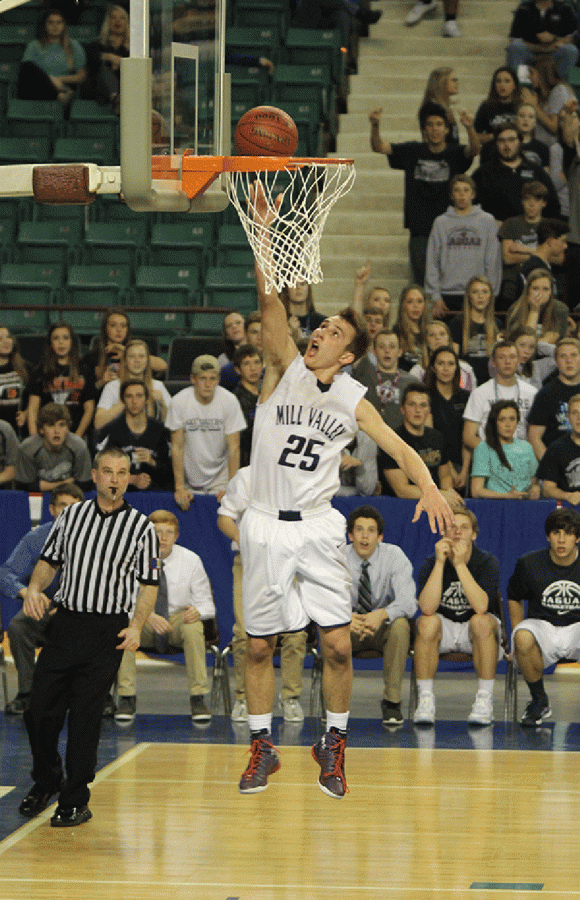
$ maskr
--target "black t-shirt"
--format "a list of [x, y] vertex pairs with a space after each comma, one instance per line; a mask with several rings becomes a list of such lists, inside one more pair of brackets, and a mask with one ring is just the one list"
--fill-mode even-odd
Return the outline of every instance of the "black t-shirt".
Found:
[[449, 327], [453, 342], [459, 346], [459, 356], [470, 364], [474, 371], [479, 386], [489, 379], [489, 358], [486, 341], [485, 325], [481, 323], [471, 323], [467, 351], [463, 353], [463, 315], [456, 317], [449, 322]]
[[530, 163], [523, 158], [518, 166], [512, 167], [498, 161], [482, 163], [473, 174], [477, 189], [477, 198], [483, 209], [501, 221], [511, 217], [523, 214], [522, 189], [527, 182], [534, 180], [540, 181], [549, 191], [545, 211], [546, 216], [559, 216], [560, 206], [552, 181], [543, 168]]
[[580, 622], [580, 554], [571, 566], [560, 566], [552, 561], [548, 547], [524, 555], [519, 559], [508, 584], [508, 599], [520, 602], [528, 600], [528, 618], [541, 619], [558, 626], [564, 626]]
[[558, 438], [567, 434], [570, 430], [568, 415], [568, 401], [575, 394], [580, 392], [580, 385], [565, 385], [560, 378], [556, 377], [543, 386], [534, 399], [528, 418], [528, 425], [538, 425], [546, 427], [542, 439], [543, 443], [547, 446], [552, 443]]
[[247, 424], [246, 429], [242, 430], [240, 434], [240, 467], [248, 466], [250, 462], [251, 446], [255, 413], [257, 402], [259, 398], [257, 394], [254, 394], [247, 390], [240, 381], [233, 392], [239, 402]]
[[[145, 473], [151, 477], [151, 484], [148, 490], [167, 490], [172, 484], [172, 474], [169, 453], [170, 434], [168, 430], [162, 423], [155, 419], [147, 416], [147, 426], [144, 432], [136, 433], [131, 430], [127, 423], [124, 412], [98, 431], [97, 438], [97, 446], [98, 450], [113, 446], [123, 449], [131, 459], [130, 475]], [[144, 448], [149, 450], [156, 465], [139, 462], [135, 452], [138, 448]], [[128, 490], [137, 490], [135, 486], [130, 486]]]
[[548, 446], [544, 455], [538, 466], [537, 475], [538, 479], [554, 482], [558, 489], [569, 492], [580, 491], [580, 446], [574, 442], [569, 434], [555, 440]]
[[392, 151], [388, 157], [389, 167], [405, 171], [404, 224], [410, 231], [412, 235], [429, 235], [435, 218], [445, 212], [449, 204], [449, 182], [454, 175], [465, 173], [473, 160], [466, 155], [464, 146], [459, 144], [448, 144], [442, 152], [435, 153], [431, 151], [426, 143], [412, 141], [391, 145]]
[[[481, 550], [474, 545], [466, 567], [479, 587], [488, 595], [488, 612], [500, 618], [498, 602], [499, 592], [499, 563], [495, 556], [489, 552]], [[442, 596], [437, 612], [449, 620], [460, 623], [469, 621], [475, 612], [466, 597], [455, 569], [450, 561], [446, 560], [443, 571]], [[419, 574], [419, 593], [423, 590], [431, 574], [435, 564], [435, 554], [425, 560], [421, 567]]]
[[310, 312], [297, 317], [299, 320], [303, 338], [309, 337], [318, 326], [325, 320], [325, 316], [315, 311]]
[[51, 402], [66, 405], [72, 418], [71, 432], [75, 432], [82, 418], [84, 411], [84, 403], [95, 398], [94, 374], [81, 362], [80, 373], [76, 379], [70, 378], [70, 365], [57, 365], [57, 373], [50, 383], [46, 382], [40, 368], [35, 369], [31, 374], [28, 386], [29, 395], [40, 396], [40, 408]]
[[24, 390], [24, 384], [22, 378], [13, 368], [10, 362], [0, 366], [0, 418], [9, 423], [17, 434], [19, 429], [16, 420], [16, 415], [19, 410]]
[[[509, 124], [513, 124], [513, 120], [516, 113], [516, 105], [512, 102], [506, 103], [485, 100], [480, 105], [477, 110], [474, 121], [474, 129], [479, 134], [492, 134], [498, 125]], [[492, 152], [492, 142], [488, 142], [483, 146], [491, 148], [487, 152], [491, 158]], [[480, 160], [483, 161], [483, 151]]]
[[443, 435], [446, 442], [446, 447], [449, 458], [456, 467], [461, 468], [463, 464], [462, 455], [463, 413], [469, 397], [469, 392], [461, 387], [448, 401], [436, 388], [431, 395], [431, 410], [434, 428]]
[[[410, 446], [417, 452], [429, 470], [435, 484], [439, 487], [438, 467], [449, 462], [449, 454], [444, 437], [440, 432], [432, 428], [426, 427], [423, 435], [419, 436], [410, 433], [403, 423], [395, 432]], [[378, 467], [383, 493], [393, 497], [393, 492], [384, 475], [384, 470], [398, 469], [399, 465], [392, 457], [383, 450], [379, 448], [378, 457]]]
[[569, 4], [560, 0], [553, 0], [551, 7], [542, 14], [533, 0], [526, 0], [516, 9], [509, 34], [511, 38], [520, 38], [530, 43], [540, 43], [537, 37], [538, 33], [547, 32], [558, 37], [565, 37], [575, 32], [578, 25], [575, 13]]

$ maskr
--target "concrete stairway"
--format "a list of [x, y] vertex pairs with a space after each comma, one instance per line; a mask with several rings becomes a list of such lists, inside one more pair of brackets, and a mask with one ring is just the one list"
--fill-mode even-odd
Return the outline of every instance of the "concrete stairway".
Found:
[[[368, 114], [374, 107], [382, 107], [381, 134], [393, 142], [420, 139], [417, 114], [429, 73], [438, 66], [449, 65], [458, 73], [460, 91], [454, 108], [473, 114], [487, 94], [493, 70], [504, 62], [507, 38], [515, 0], [461, 0], [458, 21], [463, 37], [452, 39], [442, 37], [443, 18], [442, 3], [436, 14], [431, 14], [409, 29], [402, 24], [412, 0], [382, 0], [373, 7], [384, 11], [381, 20], [371, 28], [371, 36], [360, 41], [358, 74], [352, 77], [347, 114], [341, 116], [336, 157], [354, 157], [357, 175], [353, 190], [333, 208], [326, 224], [321, 246], [324, 282], [313, 289], [316, 305], [323, 312], [331, 313], [352, 299], [354, 272], [368, 257], [373, 265], [370, 283], [388, 287], [396, 304], [401, 289], [410, 279], [407, 250], [408, 233], [403, 227], [403, 172], [390, 170], [386, 157], [370, 151]], [[465, 131], [460, 125], [461, 141], [465, 143]]]

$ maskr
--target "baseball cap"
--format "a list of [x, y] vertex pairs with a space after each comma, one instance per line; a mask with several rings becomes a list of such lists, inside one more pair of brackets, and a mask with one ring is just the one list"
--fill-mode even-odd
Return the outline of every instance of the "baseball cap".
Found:
[[217, 358], [208, 354], [202, 355], [195, 358], [192, 365], [191, 374], [195, 376], [205, 371], [214, 371], [220, 374], [220, 366]]

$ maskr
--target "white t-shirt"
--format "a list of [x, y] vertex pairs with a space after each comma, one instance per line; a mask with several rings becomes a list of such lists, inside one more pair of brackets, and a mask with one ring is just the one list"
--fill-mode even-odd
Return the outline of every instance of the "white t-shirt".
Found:
[[246, 421], [237, 398], [224, 388], [217, 386], [212, 401], [207, 404], [200, 403], [195, 396], [194, 387], [192, 386], [181, 391], [171, 399], [165, 424], [171, 432], [184, 428], [184, 466], [186, 483], [193, 490], [202, 490], [210, 485], [225, 468], [227, 463], [227, 449], [226, 436], [246, 429]]
[[[107, 383], [103, 389], [98, 404], [97, 408], [106, 410], [110, 409], [120, 401], [120, 385], [121, 383], [119, 379], [116, 379]], [[164, 384], [160, 380], [152, 379], [152, 384], [153, 390], [161, 391], [160, 392], [166, 407], [169, 407], [171, 397]]]
[[517, 377], [515, 386], [506, 387], [499, 385], [495, 379], [491, 379], [477, 388], [471, 393], [464, 411], [463, 419], [479, 423], [478, 434], [481, 440], [485, 441], [485, 427], [492, 404], [499, 400], [515, 400], [520, 410], [520, 420], [514, 437], [523, 440], [527, 440], [527, 420], [537, 388]]
[[202, 620], [214, 618], [216, 613], [209, 580], [199, 556], [192, 551], [175, 543], [171, 552], [163, 562], [167, 583], [168, 608], [170, 614], [187, 607], [194, 606], [200, 614]]
[[329, 503], [339, 488], [339, 465], [343, 449], [350, 443], [358, 429], [355, 413], [359, 402], [368, 389], [345, 373], [337, 375], [328, 390], [321, 389], [315, 374], [307, 369], [301, 356], [297, 355], [285, 372], [271, 396], [256, 407], [252, 442], [250, 495], [252, 502], [272, 510], [306, 510]]

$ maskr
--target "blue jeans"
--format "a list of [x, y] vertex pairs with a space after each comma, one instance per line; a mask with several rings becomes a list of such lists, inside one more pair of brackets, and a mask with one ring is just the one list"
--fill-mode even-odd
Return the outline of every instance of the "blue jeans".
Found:
[[[525, 65], [534, 59], [536, 54], [527, 47], [523, 39], [519, 38], [511, 38], [507, 48], [506, 57], [506, 64], [517, 71], [518, 65]], [[575, 64], [577, 60], [579, 51], [577, 47], [573, 44], [564, 44], [554, 51], [552, 55], [559, 74], [564, 80], [568, 80], [570, 70]]]

